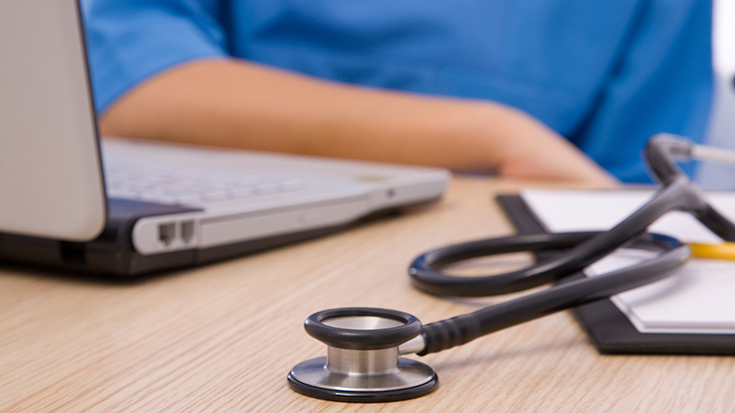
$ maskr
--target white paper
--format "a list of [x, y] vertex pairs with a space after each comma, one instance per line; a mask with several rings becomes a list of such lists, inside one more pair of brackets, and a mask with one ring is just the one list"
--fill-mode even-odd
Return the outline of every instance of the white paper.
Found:
[[[612, 301], [630, 320], [640, 332], [716, 334], [735, 334], [735, 261], [702, 259], [693, 259], [672, 276], [660, 281], [613, 297]], [[644, 204], [652, 195], [653, 191], [573, 191], [529, 190], [522, 193], [523, 199], [548, 230], [554, 232], [608, 230]], [[650, 231], [670, 235], [687, 242], [718, 243], [723, 241], [687, 213], [676, 212], [667, 214], [650, 227]], [[628, 249], [621, 250], [589, 267], [586, 272], [589, 277], [633, 264], [647, 258], [650, 252]], [[735, 193], [717, 193], [709, 195], [712, 203], [723, 215], [735, 220]]]

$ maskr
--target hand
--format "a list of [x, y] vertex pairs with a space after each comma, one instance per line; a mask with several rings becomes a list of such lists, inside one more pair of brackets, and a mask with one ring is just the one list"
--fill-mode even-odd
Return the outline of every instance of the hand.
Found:
[[567, 140], [540, 122], [524, 113], [511, 108], [498, 105], [492, 111], [503, 113], [502, 116], [505, 121], [502, 127], [495, 125], [493, 133], [502, 133], [506, 135], [506, 139], [499, 139], [505, 143], [498, 165], [497, 173], [502, 176], [517, 178], [544, 179], [564, 180], [589, 184], [598, 187], [606, 188], [619, 186], [619, 181], [593, 161]]

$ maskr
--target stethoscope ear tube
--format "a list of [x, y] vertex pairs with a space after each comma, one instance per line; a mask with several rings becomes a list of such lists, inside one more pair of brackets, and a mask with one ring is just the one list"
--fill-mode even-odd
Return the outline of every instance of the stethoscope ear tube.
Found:
[[644, 152], [644, 156], [655, 177], [664, 185], [668, 185], [678, 178], [685, 176], [684, 172], [675, 164], [675, 159], [690, 159], [692, 155], [693, 144], [689, 141], [672, 134], [662, 133], [654, 136], [648, 141]]
[[725, 241], [735, 241], [735, 226], [730, 221], [714, 208], [707, 204], [702, 210], [695, 215], [697, 219]]
[[[705, 201], [705, 197], [697, 186], [690, 182], [686, 175], [676, 164], [675, 159], [687, 160], [701, 158], [701, 157], [717, 159], [718, 152], [723, 150], [713, 148], [698, 146], [679, 136], [665, 133], [661, 133], [654, 136], [648, 141], [644, 153], [647, 163], [656, 178], [663, 184], [665, 188], [678, 182], [680, 186], [686, 186], [689, 193], [694, 195], [679, 209], [690, 212], [701, 222], [720, 237], [727, 241], [735, 241], [735, 225]], [[731, 161], [732, 154], [727, 154], [726, 158]]]

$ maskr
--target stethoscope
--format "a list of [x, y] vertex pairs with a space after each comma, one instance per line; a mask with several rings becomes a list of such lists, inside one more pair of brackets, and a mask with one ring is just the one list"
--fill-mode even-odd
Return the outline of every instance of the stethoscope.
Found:
[[[645, 232], [648, 226], [669, 211], [687, 211], [724, 240], [735, 241], [735, 225], [709, 205], [701, 190], [683, 173], [673, 160], [706, 159], [734, 162], [735, 153], [697, 145], [674, 135], [660, 134], [650, 140], [645, 150], [646, 160], [662, 186], [650, 201], [609, 231], [510, 236], [469, 242], [432, 250], [416, 258], [410, 266], [409, 273], [415, 286], [421, 290], [434, 295], [471, 297], [511, 293], [558, 281], [554, 287], [464, 315], [424, 325], [413, 315], [394, 310], [373, 308], [338, 308], [317, 312], [306, 319], [304, 326], [307, 333], [327, 345], [327, 356], [309, 360], [296, 365], [288, 376], [289, 385], [295, 391], [314, 398], [347, 402], [386, 402], [410, 399], [430, 393], [438, 384], [437, 374], [428, 365], [400, 356], [415, 353], [422, 356], [458, 346], [490, 333], [530, 320], [595, 301], [663, 279], [687, 261], [691, 254], [689, 246], [672, 237]], [[456, 277], [441, 271], [446, 265], [473, 258], [523, 251], [557, 251], [553, 257], [516, 271], [480, 277]], [[580, 276], [585, 268], [619, 248], [641, 249], [655, 252], [654, 257], [632, 266], [593, 277]]]

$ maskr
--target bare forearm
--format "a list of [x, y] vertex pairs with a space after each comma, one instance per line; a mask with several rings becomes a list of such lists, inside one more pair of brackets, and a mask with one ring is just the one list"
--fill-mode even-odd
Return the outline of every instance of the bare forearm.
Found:
[[[102, 118], [101, 127], [104, 134], [141, 137], [252, 149], [441, 166], [457, 170], [492, 170], [513, 175], [569, 179], [575, 179], [575, 168], [588, 168], [597, 173], [600, 180], [607, 179], [606, 175], [563, 140], [524, 114], [501, 105], [484, 102], [429, 97], [332, 83], [239, 61], [205, 61], [188, 64], [161, 74], [136, 88], [116, 103]], [[571, 165], [536, 165], [526, 152], [542, 149], [551, 157], [555, 153], [574, 158]]]

